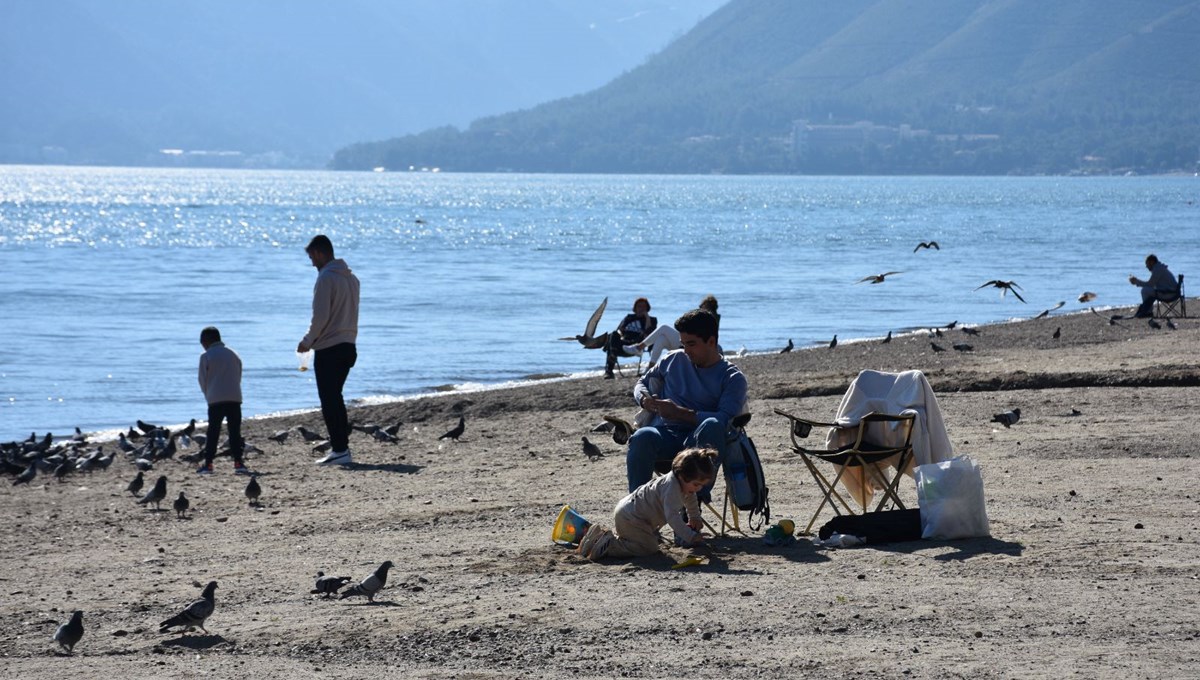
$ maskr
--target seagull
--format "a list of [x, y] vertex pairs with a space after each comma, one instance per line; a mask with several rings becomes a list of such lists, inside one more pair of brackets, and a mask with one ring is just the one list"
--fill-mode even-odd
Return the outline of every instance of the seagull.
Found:
[[280, 430], [269, 436], [268, 437], [269, 440], [274, 441], [280, 444], [284, 444], [290, 434], [290, 430]]
[[375, 595], [385, 586], [387, 577], [388, 571], [394, 564], [390, 561], [385, 561], [369, 576], [356, 585], [340, 593], [339, 599], [344, 599], [355, 596], [362, 596], [367, 597], [368, 601], [372, 602]]
[[167, 477], [162, 474], [157, 480], [153, 488], [142, 497], [137, 504], [144, 505], [152, 502], [158, 511], [160, 502], [165, 498], [167, 491]]
[[889, 330], [886, 336], [881, 342], [881, 344], [886, 344], [891, 342], [892, 338], [892, 331]]
[[578, 342], [587, 349], [597, 349], [603, 347], [607, 344], [609, 334], [606, 332], [597, 338], [595, 335], [598, 324], [607, 306], [608, 299], [606, 296], [589, 318], [583, 334], [559, 339], [564, 340], [574, 340]]
[[968, 327], [964, 327], [960, 329], [963, 333], [974, 336], [978, 336], [979, 332], [976, 328]]
[[186, 512], [191, 504], [182, 491], [181, 491], [177, 499], [173, 503], [173, 508], [177, 514], [177, 518], [185, 518]]
[[602, 419], [612, 426], [612, 437], [614, 442], [619, 445], [623, 445], [627, 443], [630, 437], [636, 428], [629, 422], [617, 416], [605, 415]]
[[465, 431], [465, 417], [460, 414], [459, 422], [457, 426], [444, 434], [438, 437], [438, 440], [449, 438], [457, 442]]
[[352, 579], [349, 577], [325, 576], [323, 571], [318, 571], [316, 576], [315, 587], [310, 594], [322, 594], [326, 599], [336, 593], [347, 583]]
[[1036, 316], [1034, 317], [1035, 319], [1042, 318], [1046, 317], [1052, 312], [1057, 310], [1065, 305], [1065, 301], [1059, 301], [1055, 306], [1048, 309], [1044, 310]]
[[1012, 292], [1017, 299], [1026, 304], [1026, 302], [1017, 291], [1022, 288], [1014, 281], [991, 280], [974, 289], [977, 290], [990, 286], [1000, 289], [1002, 298], [1009, 292]]
[[1153, 329], [1160, 330], [1162, 329], [1162, 325], [1151, 317], [1148, 321], [1148, 326]]
[[1082, 303], [1086, 303], [1096, 299], [1097, 295], [1095, 292], [1086, 291], [1078, 296], [1078, 302]]
[[779, 352], [782, 354], [791, 352], [794, 347], [793, 339], [789, 339], [787, 345]]
[[1015, 409], [998, 414], [994, 414], [990, 422], [994, 422], [1002, 424], [1006, 428], [1007, 428], [1019, 421], [1021, 414], [1021, 408], [1013, 408]]
[[935, 241], [929, 241], [927, 242], [921, 242], [914, 248], [913, 253], [915, 253], [922, 248], [940, 250], [939, 244]]
[[250, 506], [254, 507], [259, 505], [258, 500], [261, 494], [261, 488], [257, 480], [257, 475], [252, 474], [250, 480], [245, 488], [244, 493], [249, 502]]
[[957, 351], [964, 352], [973, 352], [973, 346], [969, 344], [963, 343], [957, 343], [952, 345], [952, 348]]
[[884, 282], [886, 277], [892, 275], [903, 273], [902, 271], [890, 271], [884, 273], [873, 275], [869, 275], [855, 282], [856, 284], [870, 281], [871, 284], [879, 284]]
[[186, 632], [198, 627], [206, 634], [208, 633], [204, 626], [205, 620], [211, 616], [215, 607], [214, 592], [217, 587], [217, 581], [210, 581], [204, 589], [201, 599], [192, 602], [180, 613], [160, 623], [160, 633], [166, 633], [171, 627], [182, 626]]
[[59, 644], [69, 654], [73, 654], [73, 649], [83, 636], [84, 630], [82, 619], [83, 612], [80, 610], [74, 610], [69, 621], [58, 626], [52, 639]]
[[590, 442], [585, 435], [582, 439], [582, 446], [584, 455], [588, 457], [589, 461], [595, 461], [603, 457], [603, 453], [596, 444]]
[[942, 347], [935, 343], [931, 341], [930, 344], [932, 348], [935, 353], [946, 352], [945, 348]]
[[136, 476], [128, 485], [127, 490], [131, 495], [136, 496], [141, 490], [144, 484], [144, 473], [140, 470]]
[[1052, 336], [1054, 340], [1056, 340], [1060, 339], [1061, 335], [1061, 327], [1056, 327], [1056, 329]]
[[838, 343], [837, 339], [837, 335], [835, 334], [830, 342], [828, 346], [829, 349], [835, 349]]

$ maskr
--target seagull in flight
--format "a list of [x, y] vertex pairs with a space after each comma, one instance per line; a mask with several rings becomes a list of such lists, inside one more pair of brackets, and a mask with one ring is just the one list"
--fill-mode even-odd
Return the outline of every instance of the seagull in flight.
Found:
[[1052, 312], [1057, 310], [1065, 305], [1065, 301], [1059, 301], [1055, 306], [1048, 309], [1044, 310], [1035, 317], [1033, 318], [1038, 319], [1046, 317]]
[[887, 276], [904, 273], [900, 271], [889, 271], [881, 274], [871, 275], [865, 277], [856, 282], [856, 284], [870, 281], [869, 282], [873, 284], [878, 284], [883, 282]]
[[570, 337], [560, 338], [560, 340], [575, 340], [588, 349], [597, 349], [606, 346], [608, 341], [608, 335], [607, 331], [597, 338], [595, 335], [598, 324], [607, 306], [608, 299], [606, 296], [604, 299], [592, 314], [587, 323], [583, 334]]
[[915, 253], [922, 248], [940, 250], [939, 244], [935, 241], [929, 241], [927, 242], [921, 242], [914, 248], [913, 252]]
[[1017, 291], [1022, 288], [1014, 281], [991, 280], [980, 286], [975, 289], [976, 291], [985, 287], [991, 286], [1001, 290], [1001, 296], [1004, 297], [1008, 292], [1012, 292], [1017, 299], [1026, 304], [1026, 302]]

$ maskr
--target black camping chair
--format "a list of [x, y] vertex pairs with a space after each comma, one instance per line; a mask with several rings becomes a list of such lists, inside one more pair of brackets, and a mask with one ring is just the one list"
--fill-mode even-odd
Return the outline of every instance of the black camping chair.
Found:
[[1177, 278], [1178, 286], [1174, 292], [1158, 292], [1156, 298], [1154, 316], [1160, 318], [1187, 318], [1186, 309], [1186, 299], [1184, 291], [1184, 275], [1180, 274]]

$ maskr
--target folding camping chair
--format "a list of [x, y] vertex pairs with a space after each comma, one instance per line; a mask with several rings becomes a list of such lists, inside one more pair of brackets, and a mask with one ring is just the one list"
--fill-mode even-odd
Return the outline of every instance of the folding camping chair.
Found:
[[[789, 432], [793, 451], [799, 454], [821, 491], [822, 499], [803, 532], [808, 535], [827, 503], [837, 515], [856, 514], [852, 506], [836, 488], [840, 481], [865, 514], [869, 511], [875, 488], [882, 489], [882, 498], [872, 511], [879, 512], [890, 502], [897, 509], [906, 509], [898, 493], [899, 481], [913, 461], [912, 435], [917, 412], [909, 409], [898, 415], [869, 412], [855, 424], [849, 426], [810, 420], [776, 409], [776, 413], [790, 420]], [[814, 427], [830, 427], [830, 441], [851, 440], [849, 444], [821, 449], [805, 446], [801, 440], [806, 439]], [[832, 465], [836, 473], [831, 481], [820, 469], [818, 462]], [[886, 467], [895, 467], [894, 474], [887, 474]], [[878, 444], [888, 441], [892, 444]]]
[[1180, 274], [1177, 278], [1178, 286], [1176, 291], [1169, 293], [1159, 292], [1156, 300], [1154, 316], [1160, 318], [1174, 317], [1179, 318], [1186, 318], [1186, 299], [1184, 291], [1184, 275]]

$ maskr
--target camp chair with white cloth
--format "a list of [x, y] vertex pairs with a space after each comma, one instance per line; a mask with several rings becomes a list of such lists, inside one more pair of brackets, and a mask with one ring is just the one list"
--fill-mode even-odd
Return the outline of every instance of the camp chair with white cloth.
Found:
[[[863, 370], [851, 383], [838, 408], [833, 422], [813, 421], [776, 409], [776, 413], [789, 419], [789, 429], [793, 450], [800, 455], [822, 491], [823, 498], [804, 533], [808, 534], [826, 503], [838, 514], [854, 514], [854, 510], [835, 489], [839, 482], [863, 513], [870, 510], [876, 491], [881, 490], [884, 496], [874, 510], [879, 512], [889, 501], [899, 509], [905, 508], [898, 493], [899, 472], [911, 476], [914, 466], [940, 462], [954, 456], [936, 398], [925, 376], [916, 370], [897, 373]], [[807, 438], [813, 427], [828, 427], [824, 450], [806, 446], [800, 440]], [[820, 472], [817, 461], [832, 464], [835, 472], [832, 482]], [[886, 468], [894, 468], [898, 473], [889, 475]]]

